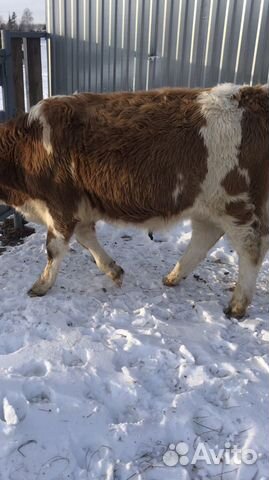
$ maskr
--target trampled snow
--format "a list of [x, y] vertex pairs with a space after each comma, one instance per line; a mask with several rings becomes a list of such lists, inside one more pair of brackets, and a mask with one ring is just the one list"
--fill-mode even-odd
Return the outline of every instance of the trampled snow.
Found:
[[[40, 228], [20, 246], [10, 248], [0, 258], [1, 268], [0, 379], [0, 480], [105, 480], [194, 480], [198, 479], [241, 480], [265, 480], [269, 478], [268, 429], [269, 316], [268, 289], [269, 257], [265, 260], [257, 285], [257, 292], [244, 323], [227, 319], [222, 311], [230, 296], [237, 272], [237, 259], [229, 244], [223, 238], [196, 271], [176, 288], [163, 287], [161, 280], [184, 250], [190, 237], [190, 225], [186, 222], [181, 226], [163, 235], [160, 242], [150, 240], [145, 232], [128, 229], [120, 230], [102, 223], [98, 227], [98, 235], [108, 251], [125, 270], [124, 284], [120, 289], [98, 271], [89, 254], [74, 241], [64, 261], [56, 285], [44, 298], [30, 298], [25, 294], [45, 265], [45, 232]], [[235, 445], [244, 452], [246, 460], [249, 448], [258, 457], [254, 463], [238, 462], [232, 449]], [[216, 454], [215, 462], [206, 462], [201, 456], [193, 462], [193, 455], [204, 451]]]

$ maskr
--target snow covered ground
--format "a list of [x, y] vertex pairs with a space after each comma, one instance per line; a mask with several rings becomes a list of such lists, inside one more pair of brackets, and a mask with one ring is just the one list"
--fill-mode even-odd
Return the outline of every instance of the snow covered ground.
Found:
[[[144, 232], [129, 229], [119, 230], [101, 223], [98, 229], [99, 236], [108, 251], [126, 271], [122, 289], [118, 288], [98, 270], [88, 254], [75, 242], [71, 243], [70, 253], [65, 259], [55, 287], [44, 298], [30, 298], [25, 294], [42, 269], [46, 260], [44, 244], [45, 233], [41, 228], [22, 245], [11, 248], [0, 257], [1, 316], [0, 327], [0, 480], [187, 480], [206, 479], [229, 480], [269, 480], [268, 428], [269, 318], [268, 286], [269, 256], [265, 261], [258, 282], [256, 295], [247, 319], [241, 323], [227, 319], [221, 312], [230, 295], [237, 271], [236, 256], [225, 240], [221, 240], [208, 258], [192, 276], [173, 290], [162, 285], [161, 278], [172, 266], [190, 238], [189, 224], [185, 222], [181, 227], [169, 232], [161, 243], [151, 241]], [[243, 451], [244, 463], [230, 450], [236, 446]], [[193, 461], [193, 455], [198, 452], [204, 458]], [[206, 463], [204, 447], [212, 464]], [[212, 448], [218, 457], [213, 465]]]

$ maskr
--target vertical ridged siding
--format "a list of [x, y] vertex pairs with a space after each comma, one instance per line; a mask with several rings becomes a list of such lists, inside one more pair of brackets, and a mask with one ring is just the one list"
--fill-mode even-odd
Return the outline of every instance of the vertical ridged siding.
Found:
[[51, 81], [51, 94], [63, 94], [78, 91], [103, 91], [145, 89], [163, 86], [211, 86], [219, 82], [252, 83], [267, 83], [269, 67], [269, 0], [47, 0], [46, 10], [48, 31], [51, 35], [51, 59], [49, 72]]

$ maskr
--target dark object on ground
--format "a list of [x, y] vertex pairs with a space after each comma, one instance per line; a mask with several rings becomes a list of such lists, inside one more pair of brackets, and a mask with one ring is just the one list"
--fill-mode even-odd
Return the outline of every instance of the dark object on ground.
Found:
[[154, 232], [149, 231], [148, 234], [149, 238], [152, 240], [154, 240], [153, 233]]
[[16, 229], [14, 226], [14, 221], [10, 218], [6, 218], [0, 225], [0, 239], [2, 247], [9, 246], [14, 246], [23, 243], [23, 238], [29, 236], [35, 232], [34, 228], [25, 225], [26, 221], [23, 221], [23, 227], [20, 229]]

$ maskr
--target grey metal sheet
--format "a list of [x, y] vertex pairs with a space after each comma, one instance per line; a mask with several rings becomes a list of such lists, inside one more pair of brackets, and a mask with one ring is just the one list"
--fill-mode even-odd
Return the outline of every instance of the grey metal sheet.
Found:
[[217, 84], [219, 80], [219, 75], [222, 52], [222, 48], [225, 32], [224, 30], [225, 26], [225, 18], [227, 7], [227, 2], [223, 2], [223, 0], [210, 0], [208, 24], [207, 29], [206, 49], [203, 70], [203, 78], [201, 84], [203, 86], [211, 86]]
[[264, 2], [261, 1], [263, 7], [261, 16], [261, 20], [259, 36], [257, 44], [257, 50], [255, 53], [255, 59], [253, 55], [253, 69], [251, 77], [252, 84], [269, 82], [269, 36], [268, 32], [269, 20], [269, 0], [264, 0]]
[[242, 83], [264, 83], [268, 82], [269, 66], [269, 38], [268, 34], [269, 14], [269, 0], [47, 0], [47, 24], [51, 39], [50, 65], [49, 71], [52, 93], [71, 93], [75, 90], [107, 91], [155, 88], [162, 86], [211, 86], [219, 82], [228, 81]]

